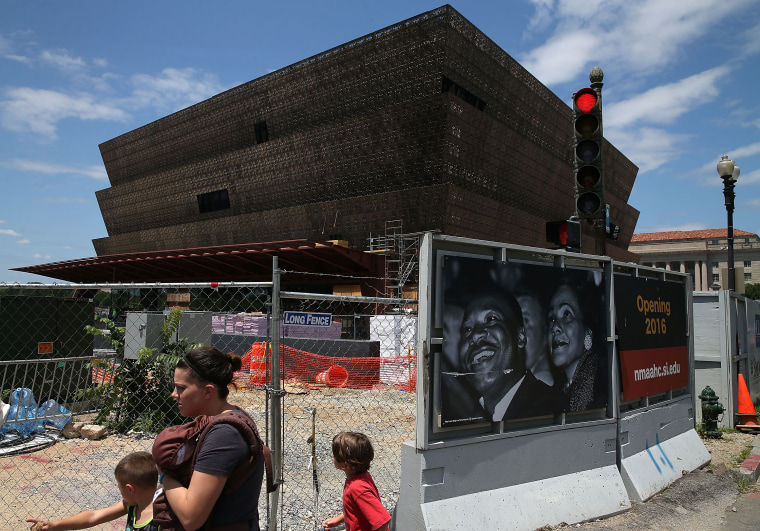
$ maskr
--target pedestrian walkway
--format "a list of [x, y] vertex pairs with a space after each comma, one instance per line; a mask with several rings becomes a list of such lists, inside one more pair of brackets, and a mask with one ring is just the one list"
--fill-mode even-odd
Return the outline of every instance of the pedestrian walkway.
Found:
[[735, 503], [729, 506], [726, 510], [723, 523], [719, 529], [729, 531], [755, 531], [760, 530], [760, 492], [752, 492], [740, 496]]

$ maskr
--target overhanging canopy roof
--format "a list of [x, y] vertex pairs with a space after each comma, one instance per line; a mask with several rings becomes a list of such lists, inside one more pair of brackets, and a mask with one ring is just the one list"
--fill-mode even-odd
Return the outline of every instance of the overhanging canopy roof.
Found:
[[[290, 283], [375, 284], [384, 276], [384, 257], [346, 248], [329, 242], [301, 239], [287, 241], [230, 245], [109, 255], [69, 260], [12, 269], [77, 283], [227, 281], [267, 282], [272, 280], [272, 257], [277, 255], [279, 268], [285, 270], [282, 280]], [[362, 282], [342, 277], [364, 277]]]

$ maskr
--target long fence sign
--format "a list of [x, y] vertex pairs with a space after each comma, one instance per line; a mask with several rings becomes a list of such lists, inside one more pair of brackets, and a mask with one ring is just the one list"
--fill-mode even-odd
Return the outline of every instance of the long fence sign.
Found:
[[684, 284], [649, 278], [621, 276], [615, 276], [615, 295], [617, 342], [621, 365], [621, 372], [624, 400], [630, 400], [688, 386], [689, 382], [686, 294]]
[[303, 312], [295, 311], [285, 311], [283, 317], [283, 324], [287, 325], [306, 326], [330, 327], [332, 323], [332, 314], [326, 313]]

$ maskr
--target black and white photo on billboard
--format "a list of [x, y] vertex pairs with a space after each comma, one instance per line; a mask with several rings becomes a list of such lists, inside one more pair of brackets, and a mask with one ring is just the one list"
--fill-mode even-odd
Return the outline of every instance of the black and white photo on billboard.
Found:
[[443, 300], [443, 344], [440, 368], [441, 427], [451, 427], [605, 408], [608, 400], [608, 382], [604, 283], [602, 271], [583, 269], [563, 269], [549, 265], [522, 263], [506, 263], [491, 259], [446, 255], [444, 259]]

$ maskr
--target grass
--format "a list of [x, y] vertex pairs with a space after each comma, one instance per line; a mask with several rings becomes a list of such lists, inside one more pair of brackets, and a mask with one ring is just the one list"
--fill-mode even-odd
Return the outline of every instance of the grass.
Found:
[[734, 464], [739, 465], [741, 465], [744, 461], [751, 453], [751, 451], [753, 447], [752, 445], [748, 445], [738, 456], [734, 458]]
[[735, 478], [739, 492], [743, 494], [749, 492], [754, 492], [756, 489], [756, 484], [747, 476], [740, 475], [736, 475]]

